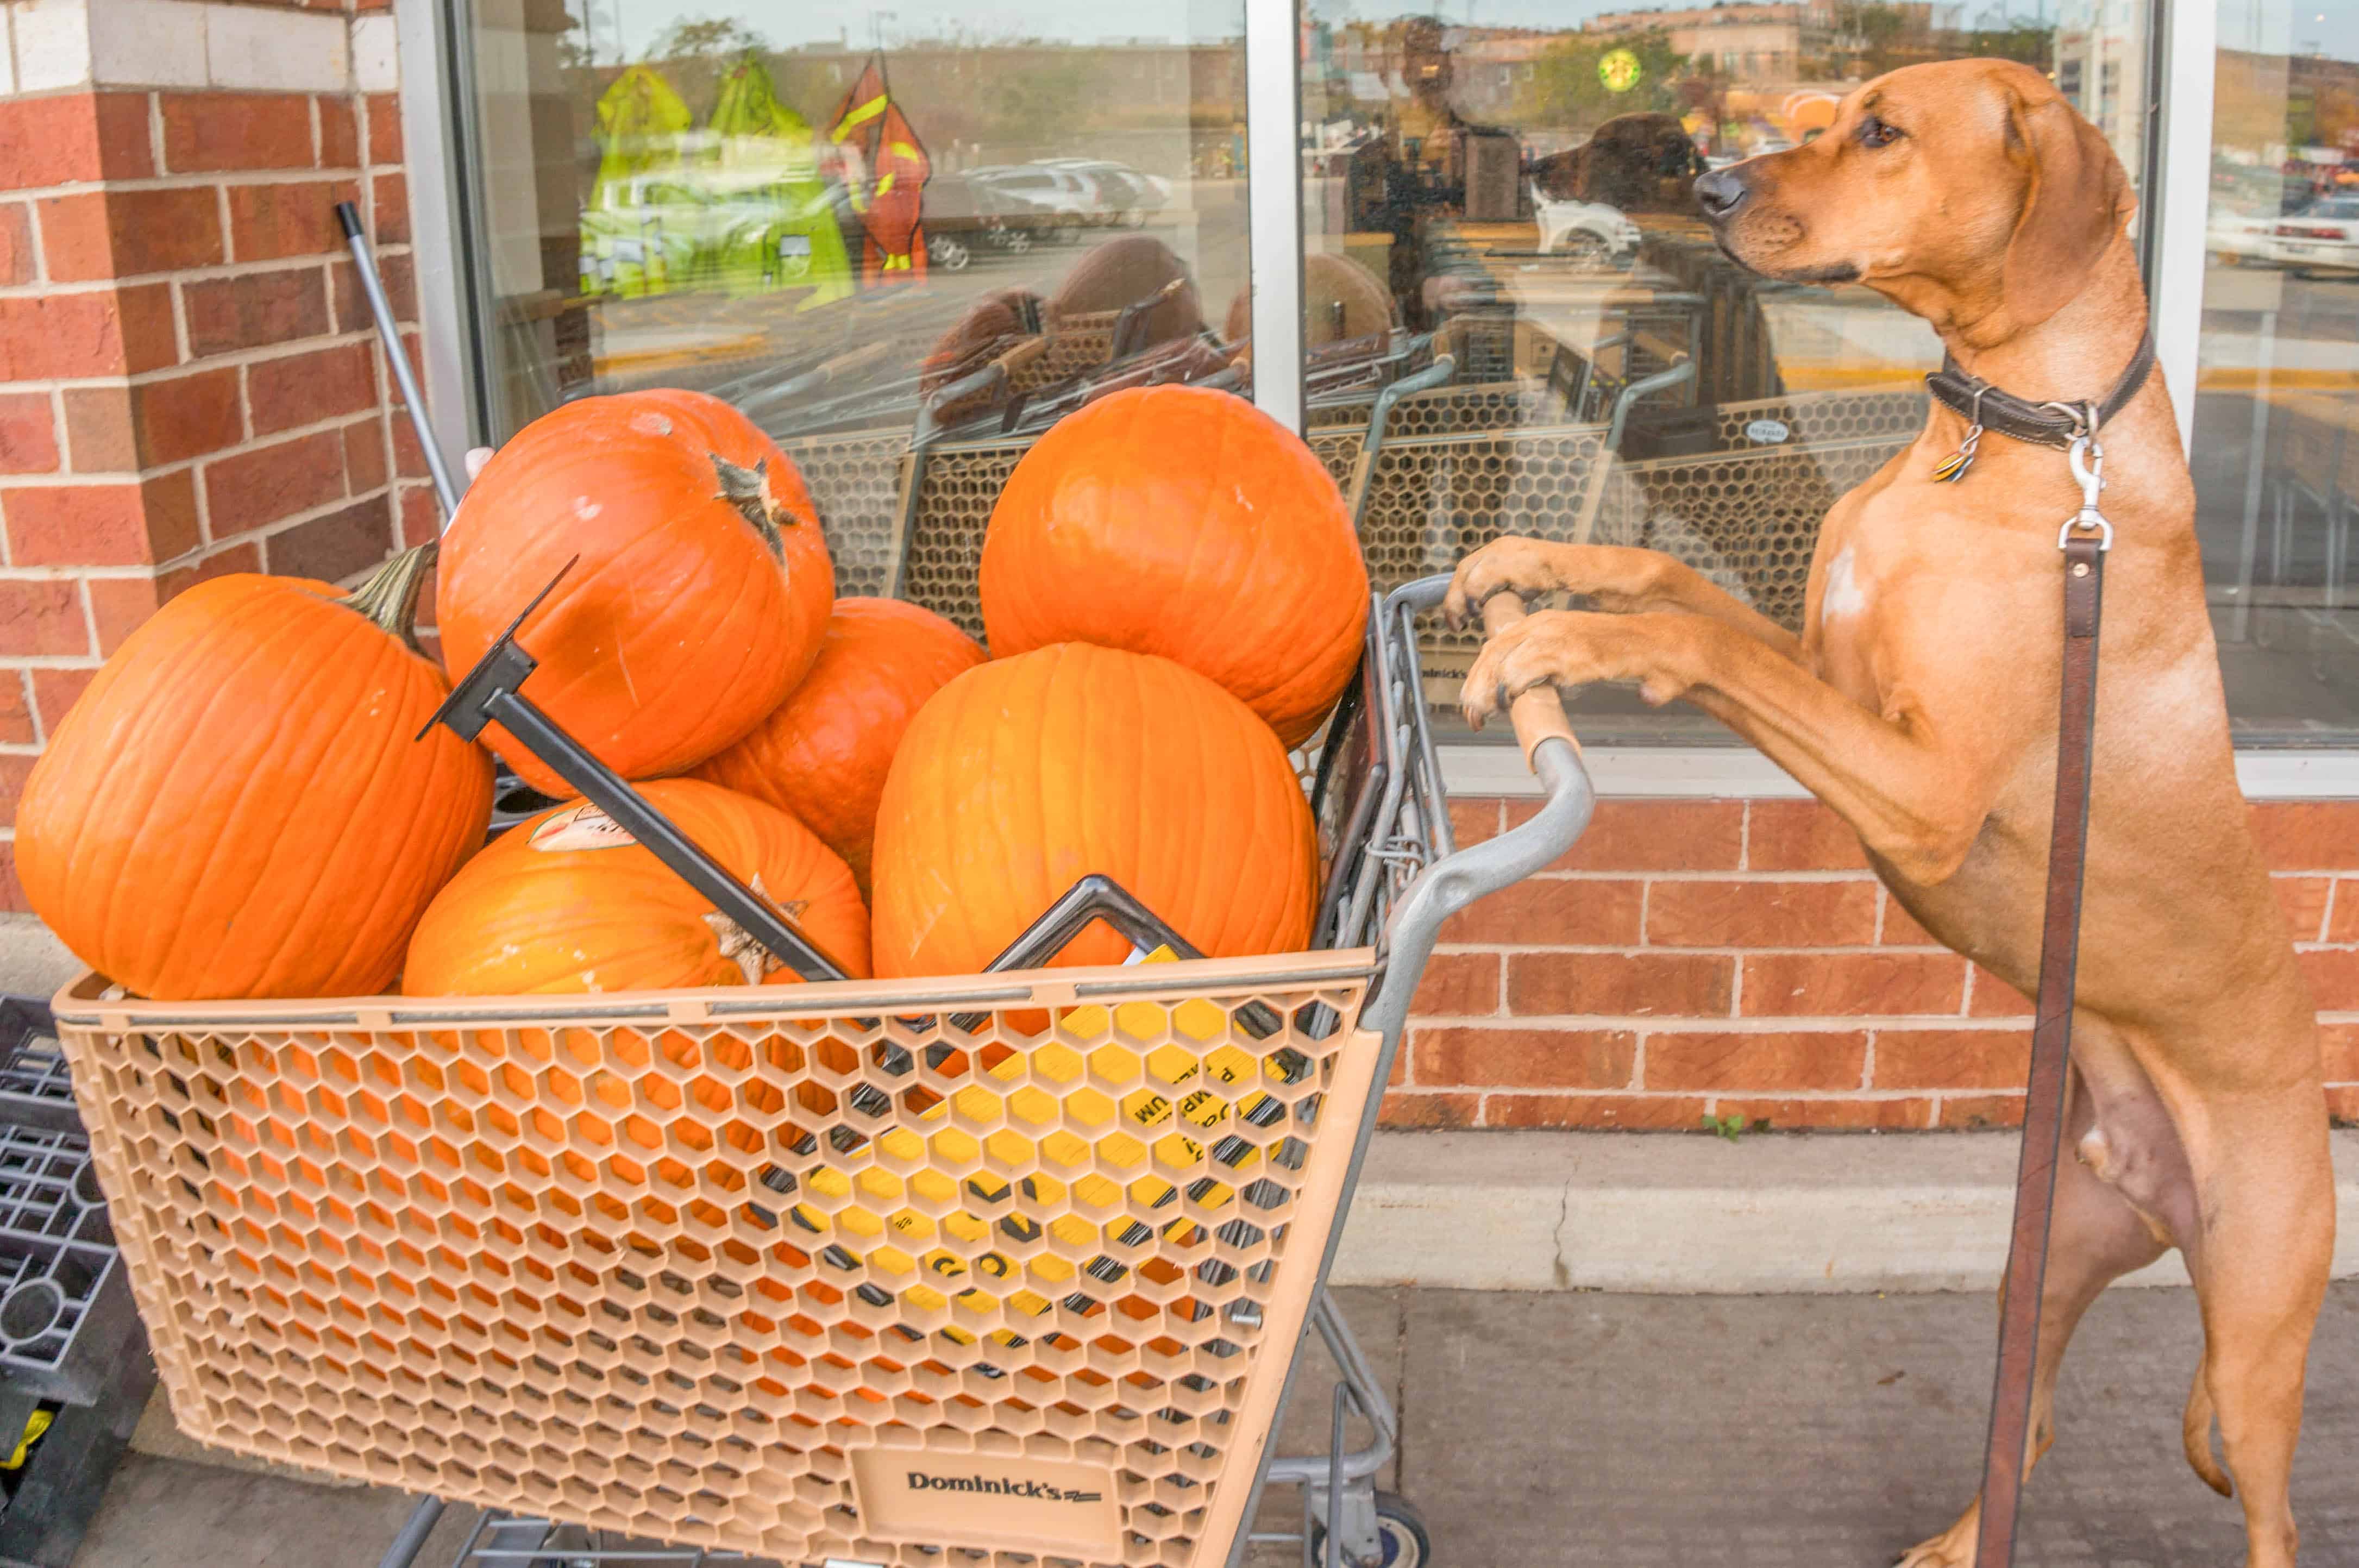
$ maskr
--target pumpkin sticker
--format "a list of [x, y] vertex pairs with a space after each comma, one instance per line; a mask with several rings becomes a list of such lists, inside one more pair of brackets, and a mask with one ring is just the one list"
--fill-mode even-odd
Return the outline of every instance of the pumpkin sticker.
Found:
[[586, 803], [553, 815], [531, 830], [528, 842], [531, 848], [543, 853], [607, 849], [635, 844], [637, 840], [600, 808]]

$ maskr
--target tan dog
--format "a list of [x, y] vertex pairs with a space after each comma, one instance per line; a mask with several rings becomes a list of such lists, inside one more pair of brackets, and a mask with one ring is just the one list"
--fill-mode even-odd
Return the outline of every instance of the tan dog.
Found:
[[[2206, 1346], [2186, 1413], [2187, 1458], [2217, 1490], [2242, 1494], [2250, 1568], [2290, 1568], [2298, 1541], [2288, 1494], [2310, 1337], [2329, 1272], [2334, 1206], [2313, 1006], [2247, 828], [2193, 526], [2193, 492], [2160, 374], [2102, 432], [2111, 523], [2071, 1100], [2038, 1343], [2035, 1454], [2050, 1442], [2057, 1367], [2076, 1322], [2106, 1283], [2180, 1247], [2198, 1288]], [[1937, 938], [2028, 994], [2037, 985], [2062, 638], [2060, 528], [2081, 500], [2063, 452], [1989, 435], [1973, 472], [1953, 486], [1930, 475], [1960, 444], [1965, 422], [1937, 402], [1916, 444], [1832, 508], [1820, 533], [1799, 638], [1756, 615], [1678, 562], [1648, 551], [1502, 539], [1461, 563], [1450, 605], [1460, 617], [1500, 590], [1573, 590], [1606, 612], [1535, 614], [1488, 644], [1464, 687], [1470, 719], [1538, 685], [1635, 680], [1652, 702], [1686, 698], [1758, 746], [1847, 819], [1896, 898]], [[2022, 65], [1974, 60], [1901, 69], [1854, 91], [1821, 140], [1706, 177], [1697, 191], [1731, 256], [1776, 278], [1861, 281], [1931, 322], [1966, 371], [2032, 401], [2101, 399], [2134, 356], [2147, 309], [2125, 223], [2133, 206], [2114, 155], [2042, 75]], [[1973, 1558], [1980, 1507], [1905, 1556], [1908, 1568], [1957, 1568]], [[2215, 1410], [2228, 1474], [2210, 1452]]]

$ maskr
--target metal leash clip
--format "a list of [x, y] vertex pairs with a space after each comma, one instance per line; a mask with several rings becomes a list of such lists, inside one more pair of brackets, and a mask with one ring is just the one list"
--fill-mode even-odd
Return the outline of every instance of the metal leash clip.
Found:
[[1978, 415], [1983, 397], [1990, 388], [1986, 383], [1976, 387], [1973, 394], [1968, 427], [1958, 450], [1936, 466], [1931, 476], [1936, 483], [1954, 483], [1962, 479], [1975, 460], [1980, 440], [1985, 431]]
[[2096, 432], [2096, 410], [2093, 405], [2081, 405], [2073, 410], [2081, 424], [2067, 452], [2072, 474], [2082, 490], [2082, 506], [2062, 524], [2058, 541], [2060, 550], [2066, 548], [2076, 531], [2097, 530], [2100, 551], [2110, 551], [2114, 541], [2114, 529], [2100, 509], [2099, 497], [2106, 484], [2103, 476], [2104, 452]]

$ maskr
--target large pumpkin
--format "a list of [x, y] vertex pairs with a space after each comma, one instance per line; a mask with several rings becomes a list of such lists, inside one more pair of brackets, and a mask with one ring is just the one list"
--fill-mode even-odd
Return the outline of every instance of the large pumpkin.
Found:
[[66, 716], [30, 774], [16, 810], [16, 866], [31, 906], [81, 960], [144, 997], [181, 1000], [375, 994], [394, 981], [412, 929], [436, 891], [484, 840], [493, 776], [488, 756], [440, 726], [414, 739], [448, 692], [440, 671], [408, 640], [411, 609], [432, 551], [427, 547], [397, 558], [349, 596], [322, 583], [241, 573], [202, 583], [171, 600], [127, 638]]
[[[440, 892], [418, 925], [402, 980], [406, 995], [430, 996], [605, 992], [794, 981], [799, 978], [602, 811], [579, 802], [545, 812], [495, 840]], [[844, 864], [799, 822], [776, 808], [701, 780], [671, 779], [642, 785], [645, 799], [736, 877], [767, 898], [846, 973], [863, 978], [870, 972], [866, 911]]]
[[[784, 699], [814, 661], [834, 595], [832, 565], [812, 506], [795, 466], [742, 413], [702, 393], [666, 390], [580, 399], [538, 419], [494, 455], [470, 490], [445, 539], [436, 607], [448, 667], [462, 672], [569, 561], [572, 568], [522, 628], [520, 642], [541, 664], [523, 691], [612, 768], [633, 779], [682, 772], [738, 738]], [[575, 792], [496, 724], [484, 738], [529, 786], [561, 799]]]
[[[879, 807], [875, 849], [875, 955], [878, 975], [892, 977], [977, 972], [1083, 876], [1108, 874], [1208, 956], [1227, 957], [1299, 949], [1309, 938], [1316, 879], [1311, 815], [1275, 735], [1241, 702], [1205, 679], [1167, 659], [1070, 642], [980, 666], [951, 681], [923, 708], [904, 736]], [[1068, 945], [1059, 964], [1119, 964], [1128, 945], [1101, 923]]]
[[696, 775], [789, 811], [847, 862], [860, 884], [866, 887], [877, 805], [894, 754], [911, 718], [943, 683], [984, 660], [983, 649], [949, 622], [920, 606], [886, 599], [838, 599], [815, 665], [785, 702], [740, 740], [701, 766]]
[[1290, 746], [1312, 735], [1356, 668], [1368, 604], [1368, 580], [1346, 507], [1326, 469], [1300, 441], [1247, 402], [1224, 393], [1183, 386], [1118, 392], [1056, 424], [1016, 465], [993, 513], [981, 559], [981, 600], [991, 652], [999, 657], [1074, 640], [1169, 658], [1216, 681], [1255, 709]]

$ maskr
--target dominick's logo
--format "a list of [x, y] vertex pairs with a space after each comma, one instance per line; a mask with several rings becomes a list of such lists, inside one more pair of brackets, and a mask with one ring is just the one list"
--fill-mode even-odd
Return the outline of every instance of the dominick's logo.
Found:
[[906, 1482], [910, 1490], [977, 1493], [1072, 1503], [1094, 1503], [1103, 1499], [1102, 1492], [1059, 1488], [1036, 1480], [990, 1477], [983, 1475], [937, 1475], [913, 1470], [906, 1472]]

